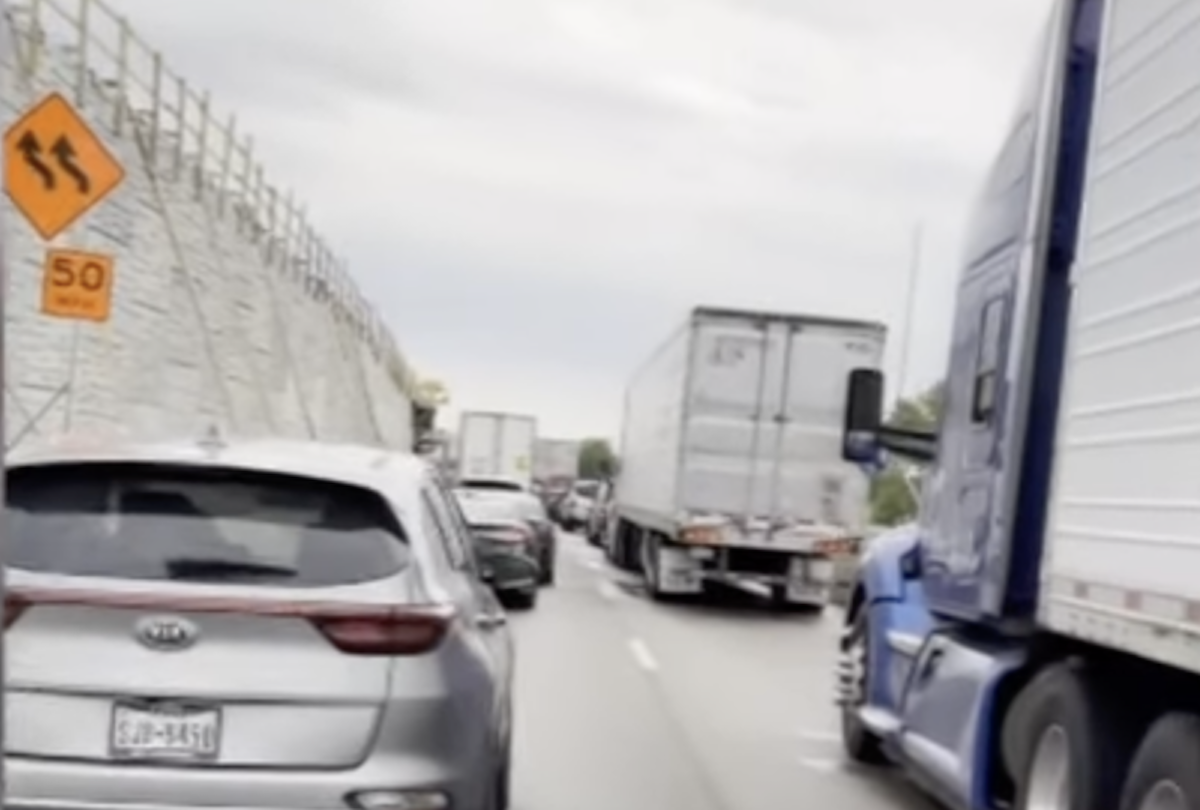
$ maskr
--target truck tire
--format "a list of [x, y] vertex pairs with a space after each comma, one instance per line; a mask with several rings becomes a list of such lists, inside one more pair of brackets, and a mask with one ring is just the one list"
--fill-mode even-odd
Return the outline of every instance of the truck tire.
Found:
[[1138, 748], [1122, 795], [1121, 810], [1200, 810], [1200, 717], [1185, 713], [1171, 713], [1155, 722]]
[[644, 536], [641, 545], [642, 557], [639, 561], [648, 594], [652, 600], [660, 602], [670, 601], [672, 595], [663, 591], [661, 587], [661, 580], [660, 539], [656, 536]]
[[608, 553], [609, 562], [620, 571], [635, 572], [639, 570], [640, 562], [635, 540], [641, 529], [625, 521], [619, 521], [613, 530], [613, 534]]
[[1018, 695], [1006, 716], [1002, 739], [1004, 758], [1016, 785], [1015, 810], [1039, 810], [1044, 807], [1066, 810], [1116, 810], [1132, 747], [1130, 737], [1111, 702], [1105, 700], [1090, 671], [1068, 662], [1058, 662], [1041, 671]]
[[880, 738], [868, 729], [858, 717], [858, 712], [866, 703], [870, 690], [870, 658], [871, 634], [868, 606], [860, 602], [843, 630], [838, 676], [842, 687], [841, 714], [841, 733], [844, 751], [851, 760], [867, 765], [881, 765], [887, 762]]
[[608, 534], [602, 547], [606, 560], [612, 565], [619, 568], [617, 561], [625, 525], [624, 521], [617, 521], [610, 529]]

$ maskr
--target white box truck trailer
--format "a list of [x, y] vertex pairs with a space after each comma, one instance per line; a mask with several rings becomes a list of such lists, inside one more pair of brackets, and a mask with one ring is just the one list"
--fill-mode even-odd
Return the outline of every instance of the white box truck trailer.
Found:
[[536, 417], [527, 415], [496, 412], [470, 411], [461, 415], [458, 439], [458, 475], [460, 479], [501, 479], [519, 484], [528, 490], [532, 483], [532, 468], [537, 429]]
[[567, 484], [577, 477], [581, 441], [573, 439], [542, 439], [538, 438], [534, 446], [533, 469], [535, 479], [545, 482], [558, 482]]
[[849, 551], [868, 525], [869, 478], [859, 467], [843, 460], [840, 444], [849, 370], [881, 366], [887, 329], [877, 322], [699, 307], [634, 376], [626, 392], [614, 516], [603, 544], [611, 561], [619, 567], [642, 572], [653, 597], [700, 593], [709, 581], [760, 592], [778, 602], [819, 609], [828, 601], [834, 577], [833, 557]]

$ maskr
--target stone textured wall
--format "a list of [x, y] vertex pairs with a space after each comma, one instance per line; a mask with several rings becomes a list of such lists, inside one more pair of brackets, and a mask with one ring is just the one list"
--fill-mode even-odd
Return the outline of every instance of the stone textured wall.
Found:
[[[8, 279], [5, 400], [9, 448], [66, 432], [121, 433], [154, 437], [200, 434], [214, 424], [231, 434], [291, 436], [409, 447], [412, 441], [410, 399], [416, 384], [395, 343], [318, 237], [263, 179], [246, 148], [225, 149], [221, 131], [193, 95], [172, 103], [180, 83], [158, 65], [148, 77], [95, 56], [139, 45], [114, 15], [107, 18], [124, 42], [97, 42], [98, 32], [77, 25], [78, 0], [56, 19], [47, 0], [15, 11], [3, 33], [11, 44], [3, 73], [4, 128], [45, 95], [56, 90], [71, 100], [127, 171], [119, 189], [53, 243], [57, 246], [106, 253], [116, 256], [113, 311], [106, 324], [58, 319], [41, 313], [42, 264], [47, 246], [6, 199], [4, 229]], [[87, 16], [92, 20], [109, 13], [95, 1]]]

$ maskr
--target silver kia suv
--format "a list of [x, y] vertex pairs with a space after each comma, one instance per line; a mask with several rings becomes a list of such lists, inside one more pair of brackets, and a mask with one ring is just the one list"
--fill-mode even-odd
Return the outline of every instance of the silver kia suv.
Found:
[[512, 646], [503, 611], [483, 578], [536, 576], [536, 565], [508, 559], [501, 566], [481, 565], [456, 504], [423, 459], [376, 449], [308, 443], [203, 441], [142, 446], [108, 445], [52, 449], [9, 459], [6, 532], [10, 587], [4, 615], [8, 662], [6, 808], [20, 810], [183, 810], [202, 807], [379, 810], [506, 810], [512, 716]]

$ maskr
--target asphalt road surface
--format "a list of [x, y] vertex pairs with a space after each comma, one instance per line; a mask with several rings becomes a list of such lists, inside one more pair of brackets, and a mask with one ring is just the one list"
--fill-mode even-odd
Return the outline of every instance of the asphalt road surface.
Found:
[[511, 616], [518, 649], [513, 810], [760, 810], [765, 807], [820, 807], [862, 810], [932, 810], [932, 806], [891, 773], [853, 767], [842, 760], [832, 693], [838, 614], [832, 610], [823, 618], [773, 614], [750, 598], [723, 600], [722, 605], [657, 605], [648, 601], [632, 579], [605, 566], [599, 553], [574, 536], [564, 536], [560, 544], [557, 585], [543, 592], [536, 610]]

